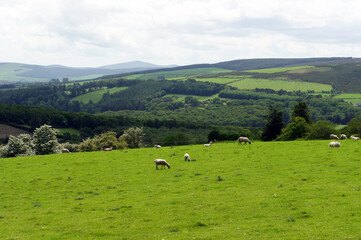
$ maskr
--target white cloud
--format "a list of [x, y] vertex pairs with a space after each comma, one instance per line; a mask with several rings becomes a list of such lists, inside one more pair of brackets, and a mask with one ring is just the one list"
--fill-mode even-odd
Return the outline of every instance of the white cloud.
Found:
[[135, 60], [141, 60], [159, 64], [187, 64], [223, 61], [244, 58], [285, 57], [350, 56], [357, 57], [361, 56], [359, 44], [361, 36], [358, 30], [361, 23], [361, 3], [357, 0], [276, 0], [272, 1], [264, 0], [245, 1], [233, 0], [157, 0], [153, 1], [139, 0], [128, 1], [122, 0], [35, 0], [31, 1], [19, 0], [2, 0], [0, 4], [0, 62], [9, 61], [42, 64], [60, 64], [74, 66], [97, 66]]

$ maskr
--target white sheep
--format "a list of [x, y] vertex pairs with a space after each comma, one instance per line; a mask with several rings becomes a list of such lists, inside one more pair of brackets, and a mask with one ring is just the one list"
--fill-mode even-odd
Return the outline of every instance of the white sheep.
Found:
[[190, 161], [190, 157], [188, 153], [185, 153], [184, 158], [185, 161]]
[[238, 145], [241, 144], [241, 146], [243, 141], [244, 143], [244, 145], [246, 145], [248, 141], [249, 144], [251, 144], [251, 141], [246, 137], [241, 137], [243, 136], [239, 137], [238, 141]]
[[161, 145], [155, 145], [153, 146], [157, 149], [161, 148]]
[[339, 137], [335, 134], [331, 134], [330, 137], [330, 139], [339, 139]]
[[347, 136], [345, 134], [341, 134], [340, 137], [341, 140], [346, 139], [347, 139]]
[[213, 142], [211, 140], [208, 144], [204, 144], [205, 147], [210, 147], [211, 146]]
[[329, 143], [329, 147], [341, 147], [341, 144], [338, 142], [333, 142], [335, 141]]
[[164, 167], [164, 170], [166, 165], [170, 170], [170, 164], [167, 163], [166, 160], [162, 159], [155, 159], [155, 161], [154, 161], [156, 165], [156, 170], [159, 170], [158, 165], [161, 165], [161, 169], [163, 169]]
[[104, 151], [112, 151], [112, 147], [108, 148], [104, 148]]
[[360, 138], [358, 137], [353, 136], [355, 135], [351, 135], [350, 139], [356, 140], [360, 140]]
[[61, 151], [63, 153], [70, 153], [70, 151], [66, 148], [62, 148]]

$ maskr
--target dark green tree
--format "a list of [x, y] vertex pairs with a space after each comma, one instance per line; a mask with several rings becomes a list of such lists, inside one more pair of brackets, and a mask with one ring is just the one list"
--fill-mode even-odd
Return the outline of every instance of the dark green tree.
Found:
[[286, 128], [282, 130], [282, 134], [276, 139], [279, 140], [284, 141], [288, 141], [295, 140], [299, 138], [305, 137], [308, 131], [309, 131], [309, 127], [305, 119], [301, 117], [295, 117], [291, 120], [293, 121], [289, 124], [288, 124]]
[[305, 119], [307, 123], [308, 124], [312, 124], [312, 120], [310, 115], [309, 112], [308, 107], [306, 103], [307, 102], [302, 101], [300, 102], [294, 106], [294, 108], [292, 112], [292, 118], [299, 117], [301, 117]]
[[320, 121], [319, 121], [314, 124], [310, 125], [310, 132], [308, 136], [307, 135], [307, 139], [328, 139], [330, 138], [330, 134], [332, 134], [336, 132], [335, 128], [335, 124], [332, 123], [328, 121], [322, 120]]
[[279, 110], [271, 105], [270, 105], [269, 109], [269, 113], [266, 117], [267, 121], [267, 123], [264, 127], [261, 137], [262, 141], [271, 141], [277, 138], [281, 133], [283, 126], [284, 128], [283, 119], [283, 112]]

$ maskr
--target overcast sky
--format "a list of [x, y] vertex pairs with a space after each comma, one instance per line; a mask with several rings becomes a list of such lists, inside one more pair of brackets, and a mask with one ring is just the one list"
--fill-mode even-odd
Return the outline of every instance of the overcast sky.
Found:
[[287, 57], [318, 57], [345, 56], [361, 57], [361, 1], [355, 0], [152, 0], [0, 0], [0, 62], [17, 62], [46, 65], [57, 64], [78, 67], [92, 67], [138, 60], [164, 65], [173, 64], [184, 65], [198, 63], [213, 63], [235, 59]]

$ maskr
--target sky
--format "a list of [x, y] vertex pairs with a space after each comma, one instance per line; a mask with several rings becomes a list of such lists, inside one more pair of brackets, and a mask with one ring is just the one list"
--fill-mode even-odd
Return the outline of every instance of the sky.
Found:
[[200, 63], [213, 63], [238, 59], [263, 58], [343, 57], [361, 57], [361, 1], [356, 0], [206, 0], [51, 0], [0, 0], [0, 62], [15, 62], [44, 65], [58, 64], [75, 67], [94, 67], [138, 60], [160, 65], [184, 65]]

